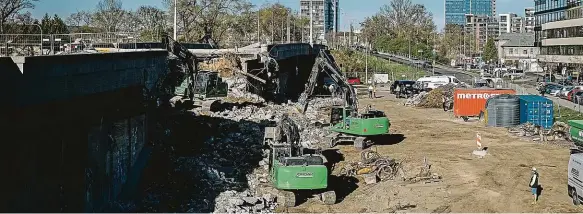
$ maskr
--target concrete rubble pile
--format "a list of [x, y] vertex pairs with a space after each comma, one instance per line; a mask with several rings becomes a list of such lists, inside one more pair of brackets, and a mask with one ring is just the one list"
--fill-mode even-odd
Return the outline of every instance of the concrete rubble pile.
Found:
[[[268, 150], [262, 150], [264, 127], [273, 126], [279, 122], [283, 114], [287, 113], [299, 126], [302, 146], [309, 148], [319, 148], [328, 147], [326, 137], [329, 133], [317, 124], [326, 122], [323, 116], [330, 117], [317, 111], [330, 105], [342, 103], [342, 99], [316, 98], [311, 101], [305, 115], [300, 114], [293, 103], [285, 104], [263, 104], [235, 105], [228, 109], [218, 112], [213, 112], [207, 115], [211, 118], [221, 118], [220, 123], [212, 125], [218, 132], [205, 141], [205, 145], [209, 147], [208, 152], [195, 157], [184, 157], [177, 160], [180, 166], [178, 170], [184, 171], [193, 170], [199, 172], [190, 174], [202, 174], [205, 182], [202, 186], [196, 186], [204, 191], [220, 191], [212, 204], [209, 198], [205, 198], [207, 203], [211, 204], [215, 212], [226, 213], [257, 212], [255, 213], [272, 212], [277, 205], [275, 194], [265, 194], [262, 188], [268, 185]], [[245, 184], [235, 178], [245, 175]], [[191, 211], [206, 211], [206, 209], [200, 207], [191, 209]], [[193, 112], [197, 115], [201, 112]]]
[[422, 103], [426, 97], [427, 97], [428, 93], [424, 91], [421, 92], [406, 100], [405, 106], [416, 106], [420, 105], [421, 101]]
[[569, 127], [565, 122], [556, 121], [550, 129], [546, 130], [540, 126], [529, 122], [522, 124], [516, 127], [509, 128], [508, 131], [518, 136], [530, 139], [534, 141], [550, 141], [559, 142], [567, 146], [573, 145], [572, 144], [569, 139]]
[[231, 102], [245, 102], [262, 103], [266, 101], [263, 98], [256, 94], [250, 93], [247, 90], [247, 81], [246, 77], [240, 76], [235, 75], [235, 76], [227, 78], [222, 79], [228, 84], [229, 90], [229, 96], [224, 101]]
[[[446, 84], [430, 91], [431, 92], [422, 92], [408, 99], [405, 104], [407, 106], [412, 106], [428, 108], [442, 108], [444, 101], [448, 104], [453, 104], [453, 95], [456, 85], [452, 84]], [[465, 87], [465, 85], [461, 85], [458, 87]]]

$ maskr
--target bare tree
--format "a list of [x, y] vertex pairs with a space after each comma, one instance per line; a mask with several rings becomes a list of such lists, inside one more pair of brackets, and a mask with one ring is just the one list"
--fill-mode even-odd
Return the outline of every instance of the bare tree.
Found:
[[144, 39], [150, 39], [154, 40], [160, 33], [164, 31], [164, 27], [166, 26], [166, 15], [164, 11], [155, 7], [149, 6], [140, 6], [134, 14], [137, 22], [137, 29], [141, 32], [141, 36]]
[[86, 11], [79, 11], [75, 13], [73, 13], [66, 19], [66, 23], [69, 25], [76, 26], [84, 26], [89, 25], [91, 24], [92, 14]]
[[4, 33], [3, 26], [5, 22], [6, 22], [8, 18], [20, 12], [21, 11], [26, 9], [30, 9], [34, 8], [34, 2], [39, 1], [37, 0], [0, 0], [0, 33]]
[[120, 26], [123, 19], [127, 12], [122, 9], [122, 0], [101, 0], [98, 4], [95, 12], [93, 16], [93, 26], [101, 28], [106, 31], [116, 31], [119, 26]]

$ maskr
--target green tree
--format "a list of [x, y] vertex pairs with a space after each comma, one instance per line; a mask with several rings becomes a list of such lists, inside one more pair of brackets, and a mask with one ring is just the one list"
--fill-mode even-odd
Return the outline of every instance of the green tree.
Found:
[[52, 22], [51, 18], [48, 13], [45, 13], [45, 14], [41, 21], [41, 27], [44, 34], [50, 34], [50, 31], [52, 27]]
[[59, 16], [55, 14], [52, 18], [47, 14], [45, 14], [40, 24], [44, 34], [64, 34], [69, 33], [67, 26], [64, 22]]
[[497, 62], [498, 60], [498, 56], [497, 49], [495, 45], [494, 40], [493, 38], [489, 38], [484, 48], [484, 50], [483, 57], [486, 62], [490, 63]]
[[56, 13], [51, 21], [52, 23], [51, 29], [52, 30], [47, 33], [54, 34], [65, 34], [69, 33], [69, 31], [66, 24], [64, 22]]

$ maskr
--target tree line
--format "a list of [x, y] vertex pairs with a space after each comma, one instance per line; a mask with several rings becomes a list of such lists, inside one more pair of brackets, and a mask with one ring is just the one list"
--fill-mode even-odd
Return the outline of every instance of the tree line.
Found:
[[[382, 6], [377, 13], [365, 19], [361, 25], [364, 38], [368, 40], [373, 47], [380, 50], [408, 55], [419, 58], [434, 59], [439, 62], [449, 64], [450, 59], [457, 59], [461, 56], [466, 55], [471, 55], [477, 53], [477, 45], [473, 34], [464, 32], [463, 27], [450, 24], [446, 25], [442, 32], [438, 32], [435, 24], [433, 20], [433, 14], [427, 10], [423, 4], [415, 4], [410, 0], [390, 0], [388, 4]], [[484, 52], [481, 54], [485, 61], [497, 61], [497, 51], [492, 37], [484, 47]]]
[[[254, 5], [248, 0], [177, 0], [177, 28], [180, 41], [194, 42], [200, 39], [205, 35], [210, 35], [218, 44], [235, 43], [248, 43], [256, 41], [288, 41], [287, 32], [289, 28], [291, 41], [300, 41], [308, 33], [305, 29], [309, 22], [306, 18], [302, 18], [290, 8], [278, 3]], [[174, 20], [174, 0], [161, 0], [163, 8], [143, 5], [134, 10], [123, 9], [123, 0], [100, 0], [94, 9], [77, 11], [64, 18], [54, 15], [47, 14], [40, 20], [34, 19], [28, 10], [33, 9], [38, 1], [48, 1], [46, 0], [0, 0], [0, 34], [36, 34], [40, 33], [37, 25], [41, 25], [44, 34], [57, 33], [91, 33], [114, 32], [133, 32], [138, 34], [141, 41], [157, 41], [162, 33], [172, 33]]]

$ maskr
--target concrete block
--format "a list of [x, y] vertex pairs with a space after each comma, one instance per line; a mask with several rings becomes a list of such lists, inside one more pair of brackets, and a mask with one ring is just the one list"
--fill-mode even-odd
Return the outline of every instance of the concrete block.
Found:
[[477, 157], [482, 158], [487, 154], [487, 150], [475, 150], [471, 153], [474, 155], [479, 156]]

